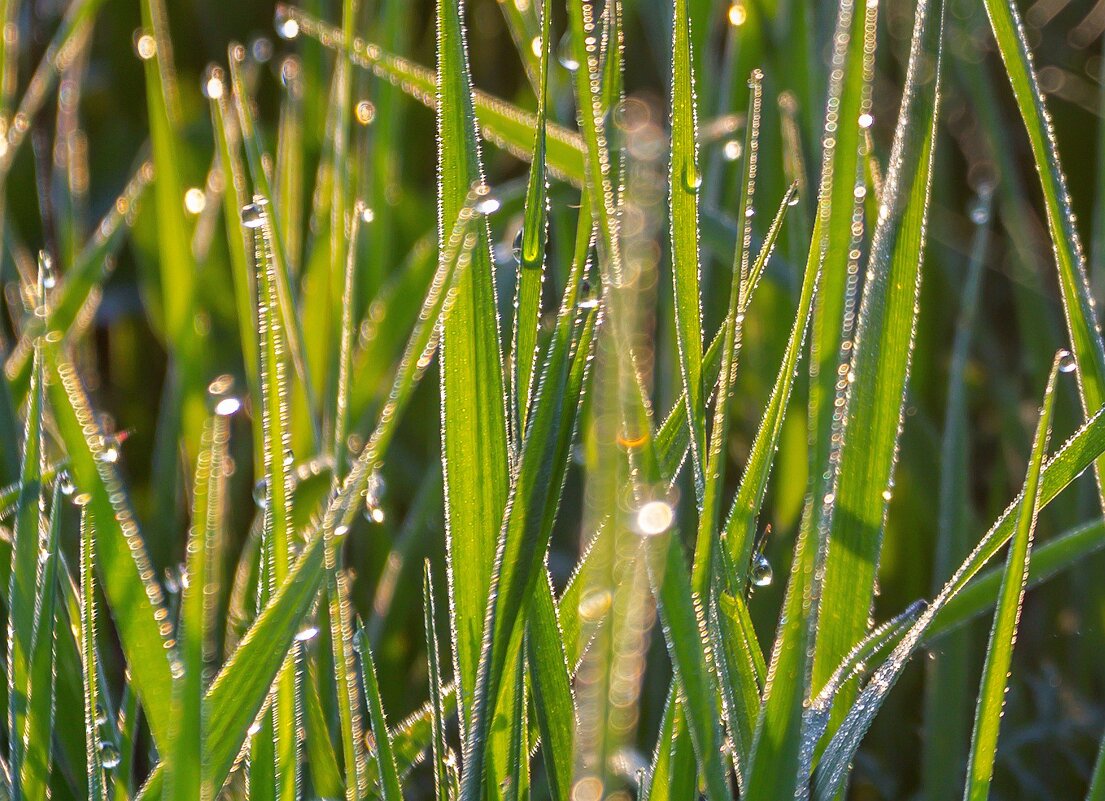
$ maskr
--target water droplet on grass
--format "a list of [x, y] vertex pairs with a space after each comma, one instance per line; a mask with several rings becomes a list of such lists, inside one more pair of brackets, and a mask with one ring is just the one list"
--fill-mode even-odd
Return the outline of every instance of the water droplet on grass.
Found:
[[773, 569], [769, 561], [764, 555], [760, 554], [756, 558], [752, 566], [751, 575], [752, 584], [757, 587], [769, 586], [773, 580]]
[[1072, 353], [1068, 351], [1063, 351], [1059, 357], [1058, 368], [1061, 373], [1073, 373], [1076, 369], [1077, 365], [1074, 357]]
[[301, 30], [298, 21], [291, 16], [287, 8], [281, 5], [277, 7], [274, 20], [275, 28], [278, 35], [285, 40], [290, 40], [296, 38]]
[[317, 636], [319, 632], [319, 628], [311, 626], [303, 629], [296, 634], [294, 639], [298, 642], [306, 642], [311, 640]]
[[363, 126], [368, 126], [375, 120], [376, 110], [374, 104], [368, 100], [362, 100], [355, 106], [355, 115], [358, 123]]
[[574, 47], [574, 43], [570, 33], [565, 33], [561, 39], [558, 46], [557, 55], [558, 61], [564, 68], [570, 72], [576, 72], [581, 65], [575, 55]]
[[102, 765], [106, 770], [112, 770], [120, 764], [121, 758], [118, 750], [113, 744], [107, 741], [102, 741], [99, 746]]
[[263, 208], [264, 204], [259, 202], [253, 202], [242, 207], [241, 212], [241, 220], [244, 227], [254, 229], [261, 227], [264, 221], [265, 212]]
[[139, 58], [145, 61], [154, 58], [157, 52], [157, 46], [155, 38], [150, 34], [141, 29], [137, 29], [134, 34], [133, 42], [135, 51]]

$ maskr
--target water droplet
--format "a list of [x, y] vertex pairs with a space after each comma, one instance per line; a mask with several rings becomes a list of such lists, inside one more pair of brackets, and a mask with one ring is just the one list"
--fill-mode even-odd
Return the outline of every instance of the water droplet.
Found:
[[674, 509], [666, 500], [652, 500], [641, 505], [636, 514], [635, 522], [637, 532], [643, 536], [654, 536], [666, 532], [672, 525], [674, 521]]
[[727, 16], [730, 26], [738, 27], [744, 24], [747, 19], [747, 10], [742, 2], [733, 2], [729, 7]]
[[114, 464], [118, 462], [120, 457], [119, 438], [112, 434], [105, 434], [101, 437], [102, 449], [99, 455], [101, 461], [108, 464]]
[[184, 205], [187, 212], [192, 215], [198, 215], [203, 211], [206, 205], [206, 197], [203, 190], [198, 187], [191, 187], [184, 193]]
[[39, 255], [39, 268], [41, 272], [41, 278], [43, 287], [48, 290], [55, 288], [57, 281], [57, 273], [52, 259], [46, 251], [41, 251]]
[[800, 201], [800, 195], [796, 188], [791, 194], [787, 201], [787, 205], [793, 207], [798, 205]]
[[541, 58], [543, 47], [542, 37], [536, 36], [531, 41], [531, 51], [536, 58]]
[[773, 570], [771, 565], [767, 558], [762, 553], [756, 556], [751, 569], [751, 580], [753, 585], [757, 587], [762, 587], [770, 585], [773, 580]]
[[49, 550], [45, 548], [40, 548], [38, 556], [38, 563], [41, 565], [45, 564], [49, 559], [51, 554]]
[[366, 224], [374, 221], [375, 217], [373, 209], [369, 207], [362, 202], [358, 202], [356, 209], [356, 212], [360, 218], [361, 222]]
[[74, 505], [82, 507], [91, 502], [91, 494], [82, 492], [74, 496], [72, 500], [73, 500]]
[[306, 642], [311, 640], [317, 636], [319, 632], [319, 628], [311, 626], [312, 627], [307, 627], [299, 631], [295, 636], [295, 641], [300, 642]]
[[215, 414], [221, 416], [231, 416], [240, 410], [242, 404], [239, 398], [232, 396], [221, 399], [215, 406]]
[[145, 61], [153, 58], [157, 52], [157, 46], [155, 38], [150, 34], [141, 29], [137, 29], [134, 34], [133, 42], [135, 51], [139, 58]]
[[1068, 351], [1062, 351], [1059, 357], [1058, 368], [1060, 372], [1069, 374], [1075, 371], [1077, 366], [1076, 361], [1072, 353]]
[[244, 227], [254, 229], [261, 227], [263, 225], [265, 214], [264, 207], [264, 203], [258, 202], [253, 202], [242, 207], [241, 212], [241, 220]]
[[589, 309], [596, 308], [599, 302], [598, 293], [594, 291], [590, 280], [585, 278], [581, 281], [578, 305], [580, 309]]
[[374, 472], [368, 477], [364, 494], [365, 502], [364, 516], [367, 521], [379, 524], [384, 523], [385, 515], [382, 505], [382, 501], [386, 486], [384, 479], [378, 472]]
[[368, 126], [375, 120], [376, 110], [374, 104], [368, 100], [360, 100], [355, 107], [355, 115], [358, 123], [363, 126]]
[[276, 10], [274, 21], [276, 31], [279, 36], [284, 39], [289, 40], [296, 38], [299, 34], [300, 28], [298, 21], [290, 15], [289, 11], [284, 5], [279, 5]]
[[701, 173], [692, 161], [684, 167], [683, 174], [683, 181], [684, 187], [688, 192], [697, 193], [701, 187], [702, 183], [702, 177]]
[[107, 721], [107, 716], [106, 712], [101, 704], [97, 703], [95, 707], [95, 713], [94, 720], [96, 726], [103, 726]]
[[258, 720], [251, 725], [247, 731], [249, 736], [253, 736], [260, 732], [261, 728], [261, 724]]
[[113, 744], [107, 741], [102, 741], [99, 746], [101, 761], [103, 767], [107, 770], [112, 770], [118, 766], [121, 760], [119, 752]]
[[873, 116], [869, 113], [863, 113], [859, 115], [858, 124], [861, 129], [869, 129], [873, 124]]
[[558, 45], [557, 56], [559, 62], [568, 72], [576, 72], [581, 65], [575, 55], [574, 42], [571, 36], [570, 32], [563, 35]]
[[741, 157], [743, 150], [743, 145], [738, 139], [732, 139], [725, 142], [723, 146], [723, 156], [726, 160], [731, 162], [736, 161]]
[[166, 592], [172, 595], [178, 594], [181, 588], [178, 574], [175, 568], [171, 567], [167, 567], [164, 572], [164, 577], [163, 584]]
[[252, 494], [254, 501], [258, 508], [263, 509], [267, 508], [268, 504], [268, 486], [267, 479], [261, 478], [254, 486]]

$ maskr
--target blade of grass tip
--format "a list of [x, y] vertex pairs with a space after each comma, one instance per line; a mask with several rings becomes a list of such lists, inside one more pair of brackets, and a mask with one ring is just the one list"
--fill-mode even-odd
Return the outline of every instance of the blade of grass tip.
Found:
[[205, 655], [210, 637], [208, 607], [214, 588], [208, 572], [214, 567], [209, 560], [225, 514], [225, 482], [229, 427], [228, 417], [240, 408], [240, 401], [232, 397], [219, 398], [220, 390], [213, 396], [214, 408], [204, 427], [193, 486], [192, 523], [186, 550], [186, 581], [182, 582], [180, 608], [177, 630], [179, 680], [176, 685], [173, 701], [173, 744], [166, 755], [166, 799], [213, 799], [215, 792], [209, 770], [202, 757], [204, 679], [206, 671]]
[[[45, 504], [42, 480], [44, 461], [44, 373], [42, 341], [40, 336], [35, 345], [31, 383], [25, 421], [20, 472], [20, 491], [12, 535], [11, 573], [8, 591], [7, 664], [8, 707], [7, 712], [9, 731], [9, 763], [15, 783], [14, 792], [19, 796], [24, 744], [21, 734], [25, 728], [36, 610], [36, 587], [40, 553], [43, 547]], [[39, 257], [38, 285], [35, 289], [36, 314], [45, 316], [47, 307], [46, 286], [47, 272], [52, 269], [44, 251]]]
[[[460, 275], [451, 311], [441, 328], [441, 379], [442, 459], [445, 478], [445, 501], [455, 670], [460, 682], [462, 740], [466, 740], [471, 718], [497, 534], [506, 503], [509, 478], [505, 398], [488, 225], [484, 218], [475, 221], [470, 268]], [[484, 183], [463, 25], [463, 4], [438, 0], [436, 17], [439, 80], [437, 90], [439, 249], [445, 252], [448, 222], [457, 218], [471, 186]]]
[[[311, 379], [312, 373], [303, 347], [304, 338], [301, 321], [294, 304], [283, 232], [278, 218], [270, 216], [272, 257], [275, 265], [274, 281], [290, 357], [299, 381], [297, 385], [303, 390], [315, 446], [319, 444], [316, 414], [318, 407]], [[253, 181], [255, 194], [267, 199], [272, 198], [271, 184], [264, 168], [264, 153], [254, 120], [250, 97], [245, 86], [242, 74], [242, 65], [246, 51], [242, 44], [232, 43], [228, 49], [230, 99], [237, 113], [238, 129], [245, 151], [250, 175]]]
[[1056, 356], [1049, 377], [1034, 439], [1015, 532], [1010, 544], [997, 607], [987, 649], [973, 727], [964, 798], [973, 801], [988, 799], [997, 749], [998, 737], [1013, 652], [1022, 606], [1035, 526], [1040, 506], [1039, 494], [1040, 476], [1050, 437], [1056, 382], [1061, 365], [1071, 358], [1071, 354], [1061, 350]]
[[383, 801], [402, 801], [402, 791], [379, 689], [370, 645], [364, 629], [360, 627], [357, 633], [358, 650], [361, 656], [361, 675], [375, 742], [375, 757], [381, 778], [380, 787]]
[[[547, 113], [551, 48], [551, 9], [544, 3], [541, 13], [541, 33], [537, 40], [541, 43], [539, 70], [537, 121], [530, 172], [528, 178], [523, 226], [520, 233], [520, 249], [516, 254], [519, 267], [514, 330], [513, 381], [515, 432], [515, 448], [519, 447], [525, 435], [537, 352], [537, 332], [540, 314], [541, 292], [545, 271], [545, 247], [548, 235], [548, 194], [546, 168]], [[504, 3], [501, 8], [514, 8], [514, 4]]]
[[[222, 67], [212, 64], [205, 71], [201, 87], [210, 104], [214, 132], [223, 179], [223, 209], [234, 292], [241, 349], [250, 397], [261, 398], [257, 316], [255, 277], [251, 269], [249, 236], [240, 224], [240, 211], [249, 196], [244, 167], [241, 162], [240, 142], [227, 89], [227, 79]], [[260, 415], [251, 415], [254, 453], [263, 453], [263, 436]]]
[[693, 473], [698, 494], [702, 496], [707, 466], [706, 401], [701, 375], [702, 337], [698, 208], [702, 177], [698, 162], [697, 105], [695, 95], [694, 57], [691, 44], [691, 22], [687, 0], [675, 0], [672, 33], [671, 121], [672, 137], [669, 165], [669, 226], [674, 294], [674, 307], [680, 370], [691, 433], [691, 449]]
[[303, 117], [304, 111], [303, 95], [302, 62], [296, 54], [285, 58], [280, 66], [280, 79], [284, 88], [278, 125], [276, 153], [276, 168], [277, 182], [274, 201], [286, 242], [289, 274], [296, 275], [299, 269], [303, 243], [303, 197], [305, 146]]
[[424, 611], [424, 627], [426, 642], [432, 730], [431, 745], [435, 793], [436, 801], [446, 801], [449, 797], [449, 781], [446, 765], [446, 758], [448, 747], [445, 737], [445, 716], [443, 704], [443, 678], [441, 674], [441, 663], [438, 647], [439, 640], [436, 625], [436, 614], [433, 596], [432, 574], [429, 560], [424, 561], [423, 593]]
[[[258, 318], [261, 346], [260, 359], [263, 412], [265, 497], [264, 516], [264, 550], [269, 569], [269, 594], [285, 582], [292, 566], [295, 534], [291, 517], [292, 499], [292, 476], [290, 468], [294, 461], [287, 403], [288, 389], [284, 358], [288, 352], [285, 326], [280, 314], [275, 275], [277, 271], [272, 261], [274, 233], [267, 200], [256, 194], [253, 204], [242, 209], [242, 224], [254, 232]], [[278, 799], [295, 799], [300, 783], [300, 766], [297, 729], [298, 713], [296, 664], [300, 656], [299, 647], [294, 644], [277, 683], [275, 703], [277, 781]]]
[[1102, 801], [1105, 797], [1105, 736], [1103, 736], [1101, 744], [1099, 748], [1092, 775], [1090, 786], [1087, 793], [1086, 801]]
[[86, 507], [81, 508], [80, 569], [81, 595], [81, 647], [84, 683], [84, 704], [88, 792], [90, 801], [107, 801], [103, 761], [100, 747], [98, 701], [98, 668], [95, 640], [96, 636], [95, 585], [93, 573], [93, 557], [95, 546], [91, 520]]
[[59, 487], [55, 485], [52, 502], [48, 535], [37, 558], [40, 569], [36, 590], [34, 628], [32, 639], [25, 728], [22, 737], [22, 759], [17, 776], [15, 760], [8, 763], [12, 771], [13, 784], [19, 788], [20, 797], [29, 801], [45, 801], [48, 795], [48, 784], [52, 761], [52, 748], [46, 745], [52, 742], [55, 706], [55, 602], [58, 577], [58, 543], [62, 520], [61, 505], [63, 497]]
[[686, 732], [686, 723], [683, 710], [675, 696], [669, 695], [661, 723], [656, 746], [647, 779], [647, 787], [645, 793], [650, 801], [670, 801], [695, 797], [697, 792], [697, 778], [694, 752], [688, 737], [678, 737], [674, 734], [679, 728]]
[[536, 92], [540, 93], [546, 80], [541, 63], [542, 53], [548, 43], [548, 32], [539, 18], [544, 4], [535, 4], [500, 3], [499, 6], [529, 82]]
[[[812, 681], [814, 692], [820, 689], [842, 658], [867, 629], [873, 599], [884, 523], [892, 489], [919, 310], [922, 268], [939, 111], [944, 11], [942, 0], [918, 0], [904, 92], [868, 264], [853, 346], [842, 354], [841, 367], [837, 372], [838, 402], [844, 422], [835, 428], [829, 481], [824, 498], [815, 497], [828, 550], [824, 558]], [[832, 713], [837, 724], [846, 712], [842, 704]], [[854, 690], [847, 686], [840, 691], [846, 699]]]
[[[835, 379], [830, 364], [838, 356], [846, 281], [853, 250], [852, 222], [856, 215], [855, 187], [859, 173], [860, 125], [870, 125], [870, 86], [873, 70], [877, 3], [860, 8], [851, 0], [846, 0], [839, 5], [833, 40], [833, 62], [842, 66], [830, 73], [817, 209], [800, 304], [818, 302], [812, 316], [809, 417], [812, 465], [824, 464], [828, 445], [827, 424], [830, 390]], [[802, 705], [808, 695], [815, 606], [813, 598], [814, 565], [818, 552], [812, 506], [807, 504], [802, 520], [765, 685], [763, 706], [756, 726], [750, 758], [746, 790], [751, 801], [792, 797], [799, 788], [798, 769], [801, 747]], [[759, 493], [751, 479], [737, 492], [743, 535], [726, 526], [734, 565], [742, 568], [741, 554], [751, 552], [750, 526], [744, 506]], [[790, 382], [777, 382], [767, 414], [780, 425]], [[810, 487], [814, 498], [823, 494], [816, 477]], [[786, 358], [795, 359], [791, 336]], [[764, 468], [747, 474], [763, 478]]]
[[[1063, 472], [1066, 451], [1074, 446], [1078, 434], [1044, 466], [1044, 458], [1054, 399], [1054, 373], [1061, 361], [1057, 353], [1053, 373], [1049, 379], [1027, 473], [1024, 491], [964, 561], [866, 684], [823, 754], [816, 778], [818, 799], [832, 798], [843, 784], [861, 740], [907, 662], [936, 617], [990, 557], [1010, 538], [1023, 540], [1011, 550], [1021, 547], [1022, 563], [1026, 562], [1028, 541], [1038, 511], [1059, 491], [1049, 486], [1048, 467], [1059, 468], [1056, 472]], [[1081, 455], [1085, 470], [1102, 451], [1095, 448]], [[1018, 605], [1023, 586], [1023, 580], [1015, 588]], [[1012, 560], [1007, 560], [1006, 575], [1011, 571]], [[1079, 433], [1086, 434], [1086, 426]], [[1097, 445], [1105, 449], [1105, 442]]]
[[[1010, 0], [985, 0], [985, 6], [1004, 66], [1026, 129], [1042, 190], [1068, 330], [1070, 337], [1083, 410], [1088, 417], [1105, 404], [1105, 350], [1089, 286], [1084, 255], [1077, 231], [1071, 201], [1062, 169], [1053, 128], [1036, 75], [1032, 56], [1017, 6]], [[1105, 466], [1104, 459], [1099, 461], [1095, 470], [1101, 504], [1105, 511], [1105, 487], [1102, 476]]]
[[115, 624], [134, 688], [139, 693], [155, 743], [167, 743], [173, 682], [168, 657], [171, 632], [160, 586], [152, 580], [153, 572], [136, 521], [115, 468], [102, 431], [95, 418], [74, 365], [62, 355], [58, 332], [50, 331], [44, 338], [44, 363], [51, 374], [46, 387], [54, 419], [70, 460], [70, 470], [76, 493], [74, 498], [85, 502], [90, 527], [96, 539], [96, 557], [106, 598], [112, 609], [127, 610], [115, 617]]
[[[944, 428], [941, 444], [938, 527], [934, 569], [934, 591], [969, 551], [969, 471], [965, 374], [978, 310], [978, 302], [989, 239], [989, 225], [992, 191], [980, 192], [977, 202], [978, 217], [972, 214], [975, 230], [949, 367]], [[927, 666], [925, 685], [925, 735], [923, 749], [924, 792], [930, 801], [954, 797], [962, 779], [959, 774], [960, 756], [967, 744], [969, 693], [967, 674], [970, 643], [965, 633], [948, 638]]]
[[354, 205], [350, 217], [348, 246], [346, 248], [340, 307], [341, 311], [338, 362], [338, 377], [335, 390], [334, 425], [332, 446], [336, 473], [341, 474], [346, 471], [348, 459], [348, 413], [353, 344], [355, 328], [356, 267], [361, 224], [367, 222], [366, 215], [372, 213], [358, 200]]

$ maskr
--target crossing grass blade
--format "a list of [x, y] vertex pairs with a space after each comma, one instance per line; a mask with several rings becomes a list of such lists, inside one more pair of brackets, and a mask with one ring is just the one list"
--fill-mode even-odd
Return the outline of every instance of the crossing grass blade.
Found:
[[[861, 740], [911, 656], [928, 633], [933, 631], [936, 619], [988, 561], [1014, 536], [1014, 529], [1020, 519], [1026, 496], [1019, 496], [1007, 509], [976, 546], [913, 625], [894, 646], [890, 654], [874, 672], [852, 706], [850, 712], [825, 751], [818, 770], [819, 797], [829, 798], [845, 779], [848, 767]], [[1101, 421], [1103, 413], [1099, 411], [1061, 449], [1042, 465], [1035, 500], [1029, 499], [1037, 511], [1049, 502], [1078, 475], [1093, 464], [1105, 449], [1105, 435]], [[1045, 403], [1050, 402], [1050, 396], [1045, 396]]]
[[[508, 447], [503, 372], [487, 222], [481, 216], [472, 227], [471, 266], [459, 279], [451, 311], [441, 330], [441, 377], [442, 461], [445, 478], [447, 541], [455, 671], [460, 683], [462, 739], [466, 742], [472, 721], [476, 683], [495, 553], [495, 543], [508, 493]], [[439, 79], [437, 89], [439, 248], [443, 253], [450, 221], [456, 219], [473, 185], [482, 185], [483, 179], [463, 23], [463, 4], [440, 1], [437, 6], [437, 44]]]
[[[52, 750], [36, 746], [52, 740], [55, 720], [56, 686], [55, 672], [56, 658], [55, 636], [58, 630], [55, 617], [55, 602], [58, 583], [59, 541], [62, 518], [60, 489], [55, 485], [51, 509], [48, 533], [43, 545], [42, 554], [35, 557], [42, 565], [36, 588], [34, 627], [31, 646], [26, 715], [21, 761], [9, 761], [13, 783], [26, 801], [45, 801], [48, 795], [48, 784], [52, 761]], [[9, 699], [14, 694], [9, 690]]]
[[[1075, 358], [1083, 411], [1088, 416], [1105, 404], [1105, 350], [1089, 287], [1085, 257], [1076, 227], [1070, 197], [1061, 165], [1053, 128], [1039, 83], [1019, 11], [1012, 0], [985, 0], [985, 6], [1003, 64], [1025, 127], [1040, 180], [1072, 352]], [[1105, 490], [1102, 483], [1103, 460], [1096, 468], [1100, 500], [1105, 510]]]
[[438, 801], [445, 801], [450, 797], [449, 792], [450, 782], [446, 766], [446, 757], [448, 750], [445, 734], [445, 717], [443, 701], [444, 680], [441, 674], [441, 663], [436, 622], [436, 613], [433, 595], [432, 573], [429, 560], [424, 563], [423, 588], [424, 618], [424, 628], [427, 645], [427, 659], [429, 686], [429, 698], [432, 735], [430, 739], [434, 779], [435, 797]]
[[1033, 443], [1015, 529], [1008, 551], [999, 598], [988, 645], [974, 721], [964, 798], [976, 801], [989, 798], [1002, 713], [1025, 589], [1036, 522], [1040, 505], [1039, 493], [1041, 472], [1050, 437], [1055, 403], [1055, 389], [1061, 361], [1071, 356], [1062, 350], [1055, 358], [1049, 377]]
[[[847, 368], [837, 371], [837, 398], [843, 398], [843, 426], [835, 435], [829, 471], [836, 471], [823, 499], [816, 497], [827, 541], [812, 678], [814, 691], [819, 691], [839, 662], [865, 632], [872, 605], [886, 512], [892, 490], [919, 309], [922, 268], [939, 111], [943, 18], [942, 0], [920, 0], [917, 5], [905, 89], [869, 257], [861, 305]], [[842, 718], [843, 709], [833, 714], [835, 722]], [[935, 68], [926, 67], [934, 58]]]
[[[674, 307], [680, 369], [691, 434], [691, 452], [696, 484], [700, 493], [703, 489], [707, 458], [705, 391], [702, 382], [702, 325], [698, 210], [702, 176], [698, 163], [698, 137], [694, 66], [691, 39], [691, 20], [687, 0], [675, 0], [672, 30], [671, 126], [672, 142], [668, 176], [670, 236], [674, 293]], [[747, 163], [754, 163], [752, 151], [745, 150]], [[757, 126], [750, 124], [747, 130], [752, 131]]]
[[1103, 737], [1102, 743], [1099, 747], [1097, 757], [1095, 763], [1090, 787], [1086, 797], [1086, 801], [1101, 801], [1105, 796], [1105, 737]]

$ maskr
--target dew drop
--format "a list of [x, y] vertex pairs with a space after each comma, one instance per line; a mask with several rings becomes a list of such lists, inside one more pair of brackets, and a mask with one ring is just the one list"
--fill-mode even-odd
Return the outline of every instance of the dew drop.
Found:
[[287, 8], [281, 5], [276, 8], [274, 22], [276, 31], [279, 36], [287, 41], [296, 38], [301, 30], [298, 21], [291, 16]]
[[869, 113], [863, 113], [859, 115], [858, 124], [861, 129], [868, 129], [874, 124], [873, 116]]
[[54, 266], [52, 259], [46, 251], [41, 251], [39, 258], [39, 266], [42, 276], [42, 285], [47, 290], [52, 289], [56, 286], [57, 280], [57, 272]]
[[368, 126], [374, 121], [376, 114], [376, 110], [374, 104], [368, 100], [360, 100], [355, 107], [355, 115], [358, 123], [363, 126]]
[[1063, 351], [1059, 357], [1058, 368], [1060, 372], [1068, 374], [1074, 372], [1077, 366], [1075, 359], [1072, 353], [1068, 351]]
[[268, 504], [268, 486], [267, 479], [261, 478], [254, 486], [252, 494], [254, 501], [258, 508], [263, 509], [267, 508]]
[[728, 161], [732, 162], [736, 161], [741, 157], [743, 150], [743, 145], [738, 139], [732, 139], [725, 142], [723, 146], [723, 157]]
[[980, 198], [973, 201], [968, 211], [971, 221], [976, 225], [983, 225], [990, 221], [990, 204], [985, 200]]
[[95, 715], [94, 720], [96, 726], [103, 726], [107, 721], [107, 716], [106, 712], [101, 704], [97, 703], [95, 707]]
[[641, 505], [636, 514], [635, 522], [637, 532], [643, 536], [653, 536], [662, 534], [670, 528], [674, 521], [674, 510], [670, 504], [663, 500], [652, 500]]
[[743, 26], [747, 19], [747, 10], [742, 2], [733, 2], [729, 7], [727, 16], [730, 25], [737, 27]]
[[484, 185], [479, 187], [477, 191], [478, 198], [474, 206], [475, 211], [480, 214], [489, 215], [499, 210], [501, 206], [501, 200], [491, 192], [490, 188]]
[[759, 554], [755, 559], [751, 571], [751, 580], [753, 585], [757, 587], [769, 586], [773, 580], [773, 570], [771, 564], [763, 554]]
[[700, 190], [702, 183], [702, 174], [692, 162], [686, 165], [683, 171], [683, 185], [687, 192], [696, 193]]
[[800, 197], [799, 192], [795, 189], [791, 194], [787, 201], [787, 205], [791, 207], [797, 206], [800, 201]]
[[157, 46], [155, 38], [150, 34], [141, 29], [137, 29], [134, 34], [133, 42], [135, 51], [139, 58], [145, 61], [154, 58], [157, 52]]
[[233, 415], [240, 410], [242, 404], [239, 398], [232, 396], [219, 400], [215, 407], [215, 414], [224, 417]]
[[315, 638], [319, 634], [319, 629], [316, 627], [310, 626], [312, 627], [307, 627], [299, 631], [295, 636], [295, 641], [300, 642], [306, 642]]
[[584, 278], [581, 283], [578, 305], [580, 309], [591, 309], [597, 307], [599, 301], [598, 294], [595, 292], [589, 279]]
[[356, 210], [360, 218], [361, 222], [366, 224], [373, 222], [375, 218], [375, 214], [372, 208], [362, 203], [359, 203]]
[[244, 227], [254, 229], [261, 227], [264, 221], [265, 212], [263, 208], [264, 203], [254, 202], [243, 206], [241, 210], [241, 220]]
[[542, 38], [540, 36], [536, 36], [531, 41], [531, 51], [535, 58], [540, 58], [542, 54], [543, 46]]
[[104, 768], [108, 770], [112, 770], [118, 766], [121, 760], [119, 752], [113, 744], [107, 741], [102, 741], [99, 746], [101, 761]]
[[513, 258], [516, 262], [521, 263], [522, 259], [522, 249], [524, 234], [524, 228], [519, 228], [514, 238], [511, 250]]
[[559, 62], [567, 71], [572, 72], [578, 71], [580, 64], [575, 54], [574, 44], [570, 32], [564, 34], [558, 45], [557, 56]]
[[378, 524], [383, 523], [386, 518], [382, 505], [382, 501], [386, 486], [384, 479], [378, 472], [373, 472], [368, 478], [364, 495], [365, 501], [364, 517], [367, 521]]

